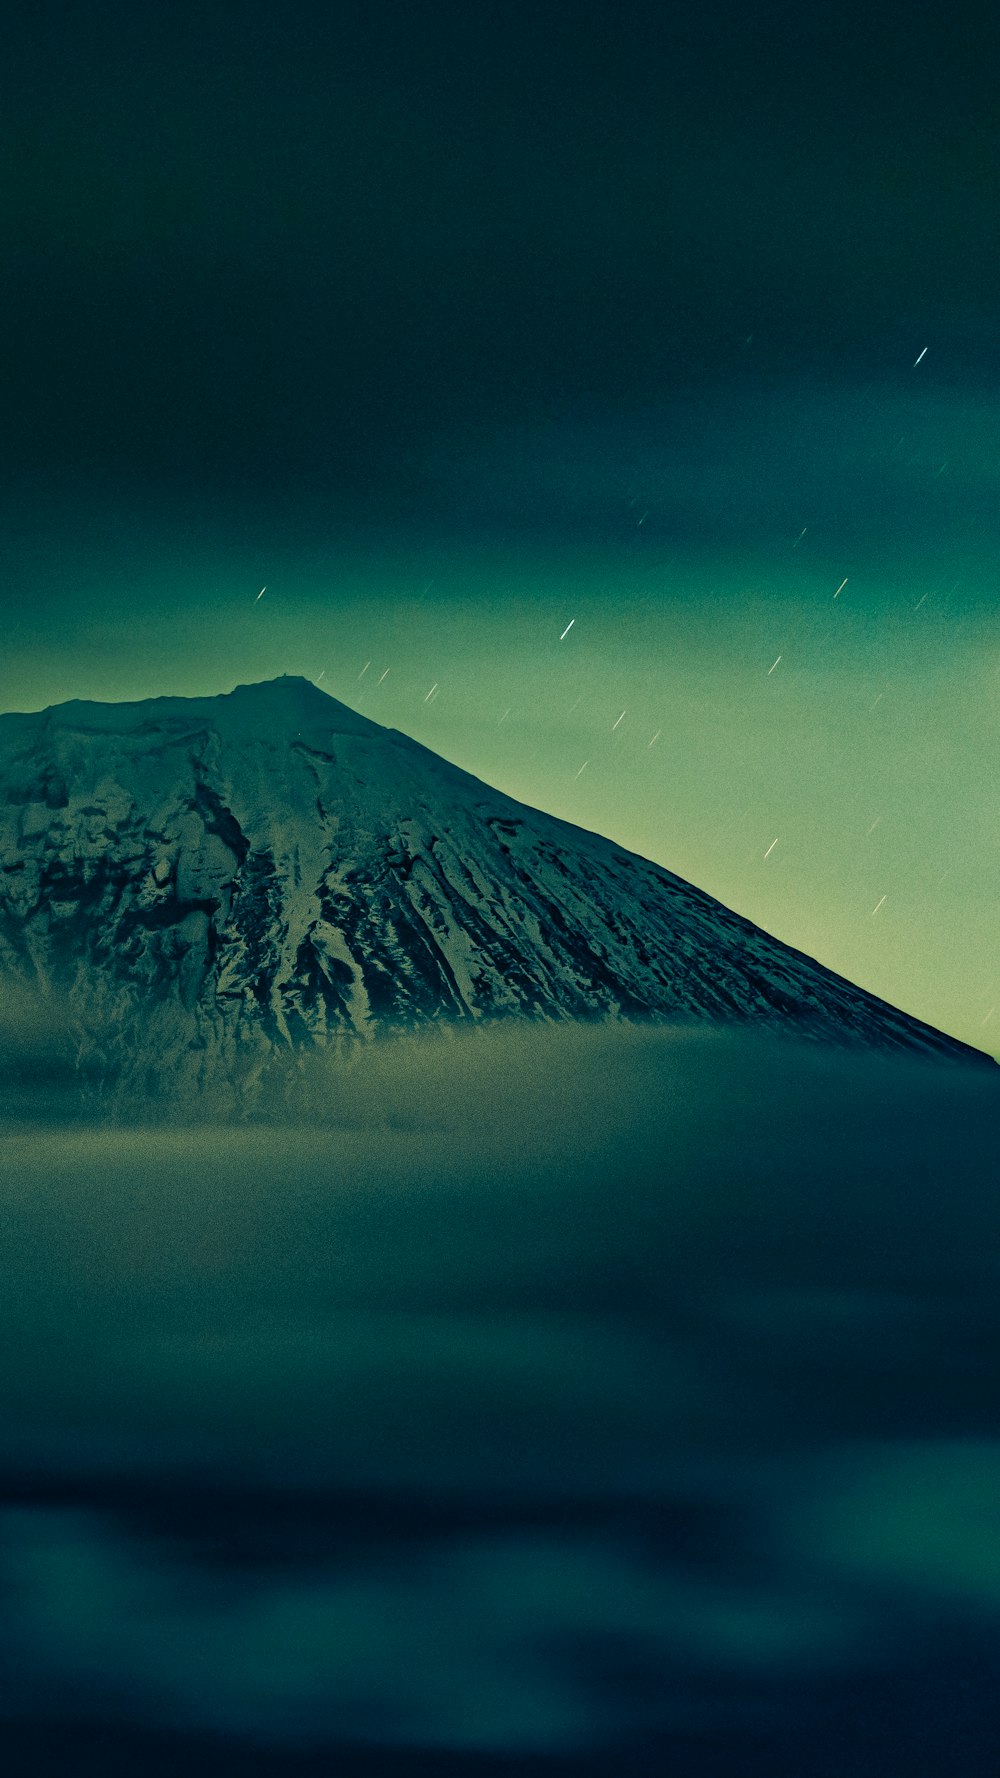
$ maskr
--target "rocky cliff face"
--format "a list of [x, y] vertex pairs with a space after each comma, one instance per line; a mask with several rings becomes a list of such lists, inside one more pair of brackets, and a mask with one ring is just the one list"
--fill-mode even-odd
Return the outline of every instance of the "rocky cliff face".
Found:
[[165, 698], [132, 705], [69, 703], [37, 714], [0, 716], [0, 975], [65, 996], [84, 1057], [97, 1073], [170, 1092], [222, 1076], [249, 1078], [276, 1053], [433, 1021], [607, 1018], [753, 1023], [830, 1042], [976, 1055], [799, 955], [670, 873], [595, 836], [512, 801], [409, 740], [352, 712], [303, 679], [285, 678], [208, 699]]

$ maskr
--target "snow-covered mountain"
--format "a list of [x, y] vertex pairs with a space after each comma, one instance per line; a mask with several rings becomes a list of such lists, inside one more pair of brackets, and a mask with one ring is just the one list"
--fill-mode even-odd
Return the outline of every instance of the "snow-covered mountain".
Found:
[[37, 713], [0, 716], [0, 976], [67, 995], [78, 1037], [93, 1066], [162, 1088], [202, 1085], [216, 1073], [251, 1075], [276, 1052], [431, 1021], [612, 1017], [749, 1023], [836, 1043], [977, 1055], [785, 946], [681, 879], [608, 841], [513, 801], [405, 737], [355, 713], [302, 678], [286, 677], [207, 699], [164, 698], [117, 706], [74, 701]]

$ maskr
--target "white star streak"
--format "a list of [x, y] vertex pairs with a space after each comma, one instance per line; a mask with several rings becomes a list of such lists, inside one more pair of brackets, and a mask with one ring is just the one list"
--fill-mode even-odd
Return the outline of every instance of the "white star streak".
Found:
[[619, 717], [612, 726], [611, 732], [614, 732], [623, 720], [627, 710], [623, 710]]
[[565, 639], [575, 622], [575, 618], [571, 620], [562, 633], [559, 639], [561, 641]]
[[925, 346], [921, 351], [914, 363], [914, 369], [921, 362], [922, 358], [926, 355], [928, 348]]
[[883, 894], [876, 906], [872, 911], [872, 918], [876, 915], [887, 900], [887, 896]]
[[769, 670], [766, 676], [770, 676], [774, 671], [781, 660], [783, 656], [779, 655]]
[[848, 582], [848, 577], [845, 577], [836, 591], [833, 596], [836, 599]]

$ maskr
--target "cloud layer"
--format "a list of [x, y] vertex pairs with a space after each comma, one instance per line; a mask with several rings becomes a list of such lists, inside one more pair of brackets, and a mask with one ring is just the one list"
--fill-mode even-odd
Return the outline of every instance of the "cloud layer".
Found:
[[[401, 1773], [423, 1748], [487, 1771], [501, 1754], [561, 1770], [615, 1771], [625, 1748], [721, 1757], [747, 1735], [815, 1734], [816, 1700], [847, 1696], [886, 1672], [914, 1678], [949, 1624], [984, 1649], [1000, 1650], [1000, 1543], [994, 1510], [1000, 1461], [994, 1369], [1000, 1331], [1000, 1211], [991, 1182], [999, 1092], [988, 1072], [868, 1061], [659, 1029], [528, 1030], [374, 1046], [352, 1066], [317, 1062], [308, 1118], [283, 1108], [237, 1129], [148, 1115], [113, 1127], [82, 1114], [34, 1019], [34, 1064], [9, 1093], [2, 1166], [0, 1447], [3, 1712], [12, 1724], [98, 1719], [127, 1730], [219, 1738], [294, 1762], [310, 1747], [381, 1749]], [[6, 1080], [24, 1054], [25, 1018], [8, 1020]]]

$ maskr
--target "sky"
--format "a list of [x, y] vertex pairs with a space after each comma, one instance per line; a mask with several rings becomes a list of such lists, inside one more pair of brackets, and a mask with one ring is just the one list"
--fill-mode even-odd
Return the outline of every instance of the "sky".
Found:
[[998, 603], [1000, 165], [995, 87], [1000, 27], [959, 7], [918, 18], [900, 6], [448, 4], [101, 4], [81, 10], [42, 0], [5, 29], [0, 137], [4, 275], [0, 289], [0, 709], [35, 709], [66, 698], [203, 694], [294, 671], [516, 796], [652, 857], [860, 984], [968, 1041], [991, 1048], [1000, 1032], [1000, 967], [996, 964]]

